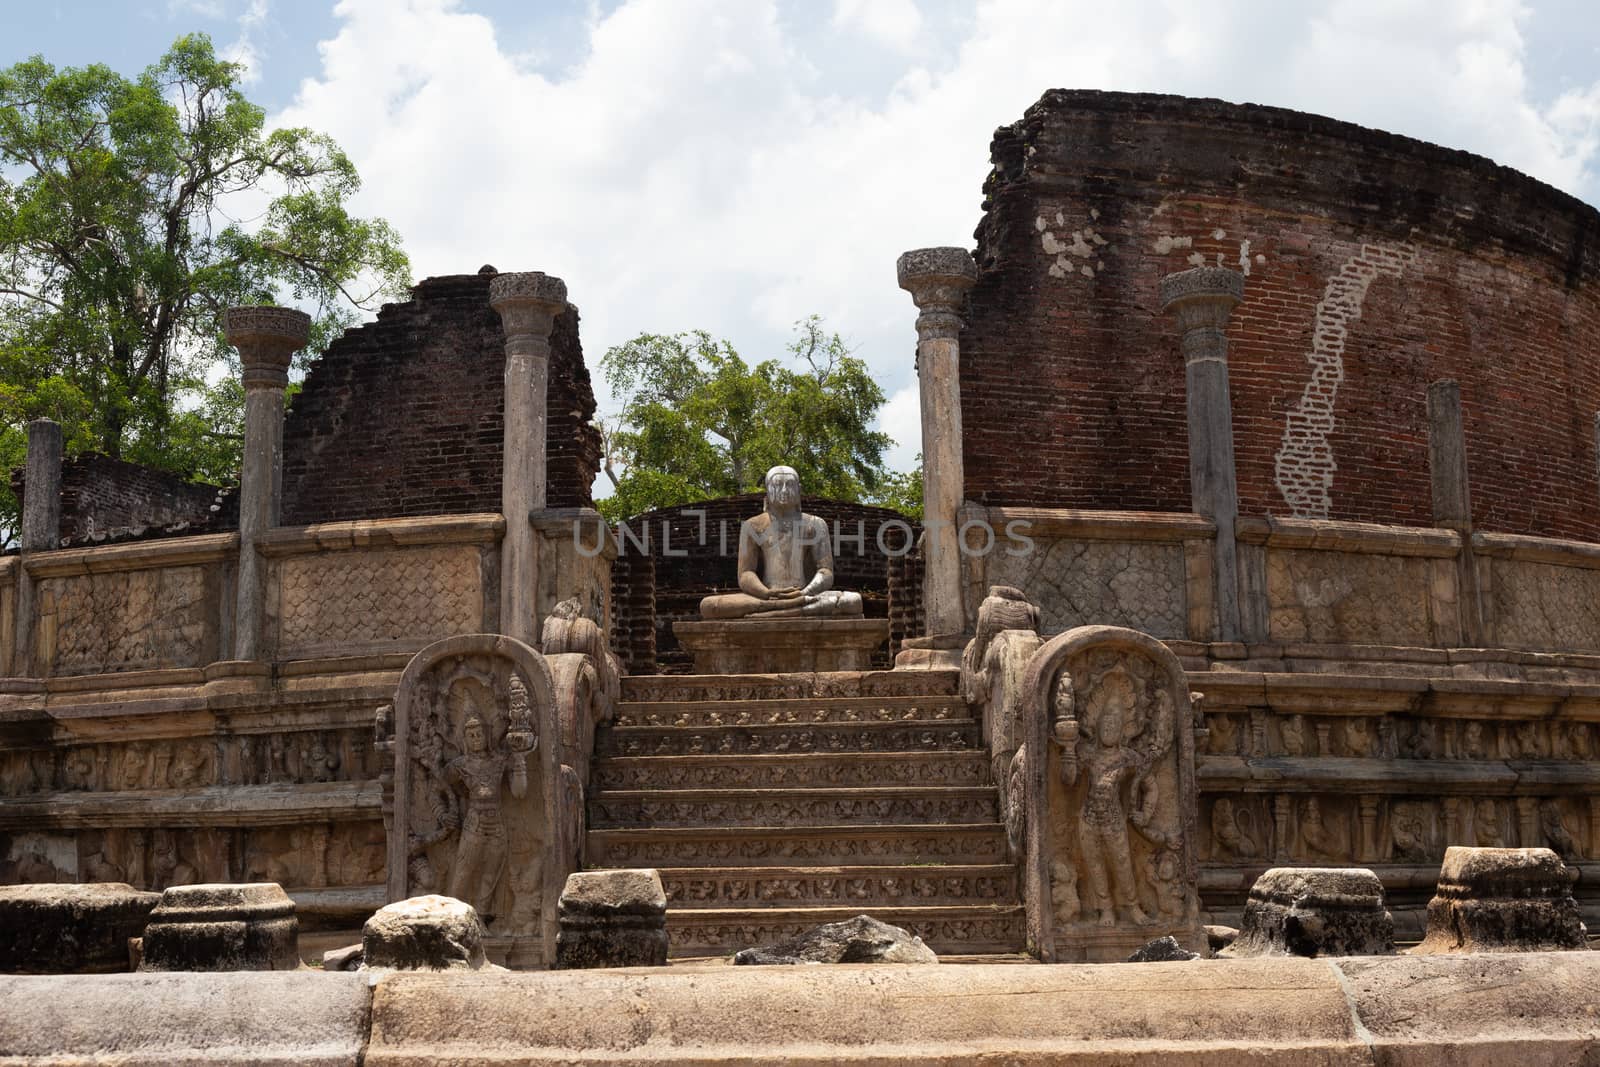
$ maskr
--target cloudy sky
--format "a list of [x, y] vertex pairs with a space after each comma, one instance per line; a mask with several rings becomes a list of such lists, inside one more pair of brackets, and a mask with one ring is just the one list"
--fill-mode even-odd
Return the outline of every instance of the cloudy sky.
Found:
[[914, 246], [973, 243], [991, 134], [1053, 86], [1158, 91], [1298, 108], [1478, 152], [1600, 205], [1600, 16], [1593, 0], [948, 0], [153, 0], [100, 4], [5, 1], [0, 66], [37, 52], [61, 66], [101, 61], [133, 74], [156, 58], [177, 34], [201, 29], [251, 69], [251, 93], [278, 122], [328, 131], [351, 153], [365, 181], [357, 209], [389, 219], [403, 235], [418, 276], [472, 271], [487, 261], [504, 270], [542, 270], [562, 276], [581, 311], [588, 361], [635, 334], [704, 328], [727, 338], [751, 360], [780, 353], [795, 320], [817, 312], [856, 347], [891, 396], [882, 421], [900, 443], [891, 458], [907, 468], [918, 450], [912, 303], [893, 281], [896, 254]]

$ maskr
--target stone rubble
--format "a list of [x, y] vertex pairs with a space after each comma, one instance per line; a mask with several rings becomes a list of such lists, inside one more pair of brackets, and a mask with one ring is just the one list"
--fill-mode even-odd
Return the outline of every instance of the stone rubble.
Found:
[[795, 937], [772, 945], [741, 950], [732, 958], [735, 965], [852, 963], [931, 964], [940, 962], [937, 955], [925, 945], [920, 937], [865, 915], [860, 915], [852, 919], [818, 926]]

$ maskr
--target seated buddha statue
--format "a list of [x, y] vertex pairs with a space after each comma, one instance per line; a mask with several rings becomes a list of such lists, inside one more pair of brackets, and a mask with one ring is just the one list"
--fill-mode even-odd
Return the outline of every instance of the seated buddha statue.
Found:
[[823, 519], [800, 510], [800, 486], [797, 471], [784, 465], [769, 469], [765, 478], [766, 499], [763, 513], [741, 523], [738, 553], [738, 593], [708, 596], [700, 602], [701, 617], [710, 620], [828, 616], [862, 616], [863, 604], [859, 593], [833, 590], [833, 559], [830, 530]]

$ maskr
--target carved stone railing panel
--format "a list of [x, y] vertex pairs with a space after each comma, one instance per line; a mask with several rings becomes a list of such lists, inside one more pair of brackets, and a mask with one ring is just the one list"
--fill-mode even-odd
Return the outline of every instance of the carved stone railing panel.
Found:
[[1185, 556], [1182, 544], [1172, 544], [1059, 539], [1037, 536], [1030, 552], [1014, 556], [999, 548], [986, 559], [985, 574], [990, 583], [1010, 585], [1025, 590], [1042, 610], [1041, 631], [1055, 633], [1090, 623], [1115, 623], [1173, 640], [1188, 636], [1187, 623]]
[[392, 737], [379, 737], [393, 757], [393, 796], [388, 849], [388, 897], [395, 901], [426, 893], [444, 893], [476, 907], [492, 938], [501, 939], [512, 957], [553, 960], [557, 925], [556, 902], [570, 864], [562, 854], [576, 832], [562, 823], [562, 813], [570, 807], [560, 761], [560, 730], [552, 675], [544, 657], [522, 642], [499, 634], [466, 634], [433, 643], [416, 654], [402, 676], [394, 704]]
[[198, 563], [186, 565], [98, 571], [42, 577], [36, 591], [35, 663], [50, 675], [76, 675], [149, 669], [196, 667], [222, 657], [219, 648], [219, 609], [223, 596], [221, 567]]
[[1045, 643], [1031, 660], [1025, 686], [1028, 697], [1021, 774], [1027, 850], [1024, 884], [1030, 947], [1045, 961], [1117, 961], [1153, 938], [1171, 934], [1192, 951], [1202, 949], [1194, 837], [1198, 801], [1194, 757], [1195, 721], [1184, 671], [1174, 655], [1160, 641], [1136, 631], [1105, 626], [1076, 628]]
[[309, 650], [339, 651], [388, 644], [416, 644], [478, 629], [481, 625], [483, 602], [479, 549], [469, 545], [446, 545], [395, 549], [358, 550], [291, 557], [274, 562], [279, 652], [289, 656]]

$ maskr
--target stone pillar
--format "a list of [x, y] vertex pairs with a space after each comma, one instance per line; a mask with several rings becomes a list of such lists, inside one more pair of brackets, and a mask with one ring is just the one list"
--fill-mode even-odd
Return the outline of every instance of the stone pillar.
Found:
[[978, 274], [972, 256], [962, 248], [942, 247], [907, 251], [897, 261], [898, 284], [909, 292], [919, 310], [917, 364], [920, 389], [924, 495], [923, 594], [927, 636], [948, 636], [965, 632], [966, 620], [962, 596], [957, 520], [964, 490], [959, 359], [960, 309]]
[[1360, 852], [1358, 859], [1365, 862], [1373, 862], [1381, 859], [1381, 852], [1378, 841], [1378, 826], [1379, 800], [1377, 796], [1365, 795], [1358, 798], [1358, 806], [1360, 833]]
[[505, 336], [502, 509], [506, 524], [501, 556], [500, 632], [536, 647], [540, 636], [536, 604], [538, 580], [537, 536], [532, 524], [532, 513], [546, 506], [546, 412], [550, 339], [555, 317], [567, 308], [567, 288], [561, 279], [538, 272], [501, 273], [490, 282], [490, 303], [502, 319]]
[[[1241, 273], [1221, 267], [1198, 267], [1164, 277], [1159, 286], [1163, 310], [1175, 314], [1181, 331], [1186, 370], [1187, 426], [1189, 447], [1192, 503], [1195, 510], [1216, 525], [1215, 599], [1219, 640], [1236, 642], [1242, 638], [1237, 552], [1235, 530], [1238, 508], [1225, 328], [1233, 308], [1243, 297], [1244, 281]], [[1264, 640], [1265, 634], [1251, 634], [1252, 639]]]
[[262, 655], [261, 636], [265, 594], [265, 566], [255, 546], [261, 534], [278, 523], [281, 499], [281, 468], [284, 395], [292, 356], [309, 338], [310, 318], [305, 312], [281, 307], [242, 307], [228, 309], [225, 316], [226, 340], [240, 352], [245, 400], [245, 432], [240, 479], [239, 553], [235, 611], [234, 659], [252, 660]]
[[1456, 559], [1456, 577], [1460, 624], [1460, 642], [1469, 648], [1484, 644], [1485, 627], [1476, 564], [1471, 544], [1473, 525], [1460, 386], [1454, 380], [1442, 380], [1430, 384], [1427, 395], [1430, 473], [1432, 496], [1432, 520], [1435, 526], [1455, 531], [1462, 536], [1462, 548]]
[[[47, 418], [29, 421], [27, 428], [28, 439], [25, 466], [24, 494], [19, 546], [23, 554], [57, 548], [60, 542], [60, 502], [63, 437], [61, 427]], [[43, 665], [34, 663], [34, 635], [36, 587], [24, 563], [17, 575], [15, 610], [13, 672], [25, 676], [44, 672]]]

